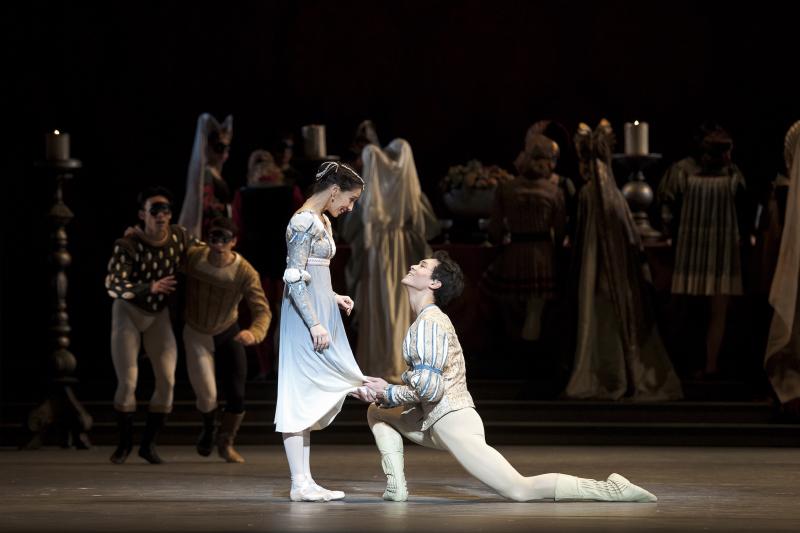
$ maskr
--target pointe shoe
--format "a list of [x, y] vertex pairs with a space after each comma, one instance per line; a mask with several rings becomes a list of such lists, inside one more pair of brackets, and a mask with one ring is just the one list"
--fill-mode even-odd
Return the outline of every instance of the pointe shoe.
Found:
[[329, 490], [313, 482], [313, 487], [320, 492], [327, 493], [328, 497], [329, 497], [329, 501], [333, 501], [340, 500], [344, 499], [346, 495], [343, 491], [335, 490]]
[[304, 486], [298, 487], [293, 486], [290, 491], [290, 500], [294, 502], [326, 502], [330, 501], [330, 492], [314, 484], [309, 484]]

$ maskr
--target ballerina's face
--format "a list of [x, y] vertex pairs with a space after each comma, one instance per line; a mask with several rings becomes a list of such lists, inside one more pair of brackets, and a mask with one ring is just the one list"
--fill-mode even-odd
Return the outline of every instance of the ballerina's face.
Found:
[[334, 217], [337, 217], [353, 210], [355, 204], [362, 194], [362, 188], [357, 188], [346, 191], [341, 190], [338, 186], [334, 185], [330, 190], [332, 195], [327, 208], [327, 212]]

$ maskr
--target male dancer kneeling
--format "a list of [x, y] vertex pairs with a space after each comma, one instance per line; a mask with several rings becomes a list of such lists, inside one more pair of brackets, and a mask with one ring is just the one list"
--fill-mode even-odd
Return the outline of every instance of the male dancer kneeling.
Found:
[[458, 265], [444, 252], [436, 252], [433, 257], [412, 266], [402, 282], [406, 287], [410, 303], [417, 317], [409, 329], [403, 344], [403, 354], [409, 368], [403, 375], [403, 385], [390, 385], [381, 378], [368, 378], [366, 385], [376, 396], [378, 402], [368, 409], [368, 421], [382, 457], [382, 466], [388, 481], [383, 499], [404, 502], [408, 497], [404, 471], [402, 435], [420, 445], [450, 452], [469, 473], [506, 498], [517, 501], [552, 499], [641, 502], [656, 502], [656, 496], [632, 483], [619, 474], [611, 474], [605, 482], [554, 473], [525, 477], [518, 473], [500, 453], [486, 443], [483, 424], [467, 389], [463, 353], [451, 321], [441, 309], [460, 294], [463, 288], [463, 275]]

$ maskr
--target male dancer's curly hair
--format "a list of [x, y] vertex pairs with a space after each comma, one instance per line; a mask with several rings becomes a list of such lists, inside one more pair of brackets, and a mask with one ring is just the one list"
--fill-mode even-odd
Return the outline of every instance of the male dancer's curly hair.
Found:
[[441, 307], [446, 307], [455, 299], [461, 295], [464, 287], [464, 278], [463, 273], [460, 267], [449, 255], [446, 251], [440, 250], [434, 253], [433, 256], [439, 263], [434, 269], [431, 275], [431, 279], [440, 281], [442, 286], [434, 291], [435, 304]]

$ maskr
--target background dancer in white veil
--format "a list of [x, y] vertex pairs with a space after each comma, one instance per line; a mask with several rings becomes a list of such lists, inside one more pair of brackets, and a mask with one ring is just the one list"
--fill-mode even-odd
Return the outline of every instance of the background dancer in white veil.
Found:
[[185, 195], [178, 223], [185, 227], [193, 237], [200, 239], [204, 237], [210, 221], [219, 216], [231, 218], [230, 204], [232, 199], [229, 188], [222, 175], [222, 168], [228, 157], [232, 135], [232, 116], [228, 115], [221, 124], [211, 114], [203, 113], [198, 118], [192, 152], [187, 174], [187, 182]]
[[422, 192], [411, 147], [404, 139], [395, 139], [383, 149], [377, 144], [377, 137], [371, 129], [372, 134], [364, 136], [371, 141], [363, 147], [361, 154], [364, 181], [368, 185], [357, 209], [343, 221], [342, 234], [352, 247], [352, 255], [347, 267], [348, 287], [357, 305], [356, 317], [358, 330], [357, 354], [360, 365], [370, 375], [383, 376], [397, 384], [405, 368], [401, 348], [403, 334], [412, 321], [404, 290], [400, 281], [408, 266], [432, 254], [426, 241], [439, 233], [439, 225], [427, 198]]

